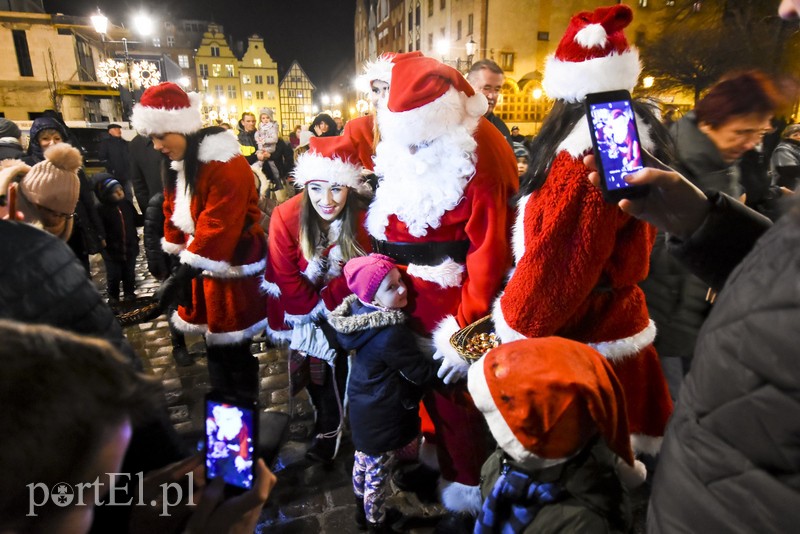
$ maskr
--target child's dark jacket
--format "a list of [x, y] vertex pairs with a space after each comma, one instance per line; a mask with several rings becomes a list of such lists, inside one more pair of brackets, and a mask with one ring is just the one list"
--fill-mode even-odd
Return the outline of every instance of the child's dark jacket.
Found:
[[350, 295], [328, 316], [329, 322], [337, 332], [338, 339], [344, 349], [357, 351], [350, 373], [348, 392], [352, 438], [356, 449], [368, 454], [376, 454], [404, 447], [418, 435], [420, 426], [418, 411], [424, 388], [436, 380], [437, 364], [420, 352], [412, 332], [404, 323], [406, 318], [402, 310], [381, 310], [362, 304], [355, 295]]
[[142, 216], [138, 214], [130, 200], [124, 198], [117, 203], [103, 202], [98, 208], [98, 212], [102, 221], [106, 236], [106, 248], [104, 253], [109, 259], [117, 261], [125, 261], [138, 255], [138, 237], [136, 227], [143, 225]]

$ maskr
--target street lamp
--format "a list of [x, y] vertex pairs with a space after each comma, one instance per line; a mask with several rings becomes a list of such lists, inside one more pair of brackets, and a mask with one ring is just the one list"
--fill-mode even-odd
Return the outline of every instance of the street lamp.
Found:
[[465, 45], [467, 57], [467, 71], [471, 68], [474, 56], [477, 50], [477, 43], [471, 36], [469, 40]]
[[446, 63], [450, 48], [450, 42], [446, 39], [441, 39], [437, 41], [436, 48], [437, 53], [440, 55], [443, 63]]

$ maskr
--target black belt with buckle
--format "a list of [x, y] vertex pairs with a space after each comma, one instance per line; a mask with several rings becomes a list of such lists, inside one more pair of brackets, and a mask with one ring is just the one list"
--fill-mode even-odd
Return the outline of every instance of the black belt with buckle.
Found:
[[383, 254], [392, 258], [399, 264], [404, 265], [414, 264], [431, 266], [440, 264], [447, 257], [459, 263], [465, 263], [470, 242], [466, 240], [417, 243], [391, 242], [371, 238], [373, 252]]

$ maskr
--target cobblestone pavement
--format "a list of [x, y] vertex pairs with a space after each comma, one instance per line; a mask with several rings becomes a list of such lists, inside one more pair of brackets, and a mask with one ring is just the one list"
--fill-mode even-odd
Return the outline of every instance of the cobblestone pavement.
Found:
[[[304, 454], [309, 444], [313, 427], [313, 411], [305, 390], [291, 399], [288, 392], [288, 353], [286, 349], [268, 347], [264, 341], [253, 342], [253, 352], [258, 359], [261, 380], [260, 405], [264, 410], [281, 412], [290, 416], [288, 436], [271, 467], [279, 480], [263, 510], [256, 532], [276, 534], [306, 533], [345, 534], [360, 532], [354, 522], [355, 507], [351, 483], [353, 448], [346, 431], [337, 459], [328, 467], [306, 460]], [[187, 336], [187, 345], [196, 363], [189, 367], [176, 367], [171, 355], [172, 349], [166, 316], [162, 316], [153, 321], [124, 328], [125, 335], [143, 360], [146, 371], [160, 378], [164, 387], [170, 418], [176, 430], [187, 443], [196, 444], [202, 436], [203, 412], [203, 398], [209, 387], [205, 356], [205, 347], [201, 337]], [[414, 534], [429, 534], [442, 511], [439, 505], [422, 504], [414, 494], [396, 491], [388, 501], [390, 506], [402, 512], [405, 518], [397, 529]], [[158, 282], [147, 272], [144, 254], [139, 255], [136, 279], [138, 296], [150, 296], [158, 288]], [[648, 491], [634, 493], [636, 522], [634, 532], [643, 532]], [[101, 257], [92, 257], [92, 276], [100, 291], [105, 295], [105, 276]]]

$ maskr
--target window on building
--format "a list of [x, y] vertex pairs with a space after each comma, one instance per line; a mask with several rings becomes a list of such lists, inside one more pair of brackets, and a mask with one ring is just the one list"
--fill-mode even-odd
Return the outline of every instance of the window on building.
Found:
[[237, 98], [236, 93], [236, 86], [234, 85], [228, 85], [227, 90], [228, 88], [227, 95], [229, 100], [234, 100]]
[[648, 0], [639, 0], [639, 6], [644, 8], [648, 7]]
[[473, 32], [474, 19], [473, 14], [469, 14], [468, 16], [467, 29], [467, 35], [473, 35], [474, 31]]
[[514, 71], [514, 58], [515, 54], [512, 52], [500, 52], [500, 64], [501, 68], [505, 71]]
[[212, 58], [213, 57], [220, 57], [220, 48], [217, 46], [212, 45], [210, 48]]
[[415, 15], [416, 25], [418, 26], [420, 23], [421, 15], [420, 17], [421, 10], [420, 3], [418, 0], [415, 7]]
[[440, 0], [440, 10], [442, 10], [446, 9], [446, 0]]
[[446, 33], [446, 29], [445, 27], [441, 27], [440, 30], [440, 37], [443, 38], [445, 37]]
[[219, 77], [221, 74], [221, 65], [219, 64], [212, 64], [212, 66], [211, 73], [212, 77]]
[[255, 67], [260, 67], [262, 66], [262, 62], [261, 58], [254, 58], [253, 62]]
[[198, 66], [199, 68], [199, 72], [201, 77], [203, 77], [207, 78], [209, 74], [208, 68], [208, 64], [200, 64]]
[[457, 22], [457, 35], [456, 39], [459, 40], [461, 40], [462, 36], [462, 22], [463, 21], [459, 20]]
[[417, 36], [415, 44], [416, 50], [420, 50], [421, 46], [420, 37], [418, 33]]
[[165, 21], [164, 24], [164, 28], [168, 30], [172, 30], [174, 27], [173, 23], [168, 21]]
[[173, 36], [167, 36], [167, 46], [170, 47], [174, 47], [175, 45], [175, 37]]
[[20, 76], [24, 76], [28, 77], [33, 76], [33, 72], [30, 54], [25, 30], [12, 30], [12, 33]]
[[251, 83], [251, 79], [250, 75], [243, 74], [242, 77], [242, 83], [245, 84], [249, 84]]
[[263, 100], [264, 98], [264, 92], [262, 91], [256, 91], [256, 99]]
[[255, 75], [255, 82], [258, 86], [259, 85], [263, 84], [263, 75]]
[[274, 85], [275, 83], [275, 77], [271, 75], [267, 75], [267, 84], [270, 85]]
[[246, 100], [252, 100], [253, 96], [253, 95], [252, 91], [243, 91], [243, 98]]
[[428, 17], [432, 17], [433, 16], [433, 12], [434, 0], [428, 0]]
[[161, 47], [161, 41], [160, 37], [154, 37], [152, 40], [152, 45], [155, 47]]
[[224, 96], [224, 87], [221, 85], [215, 85], [215, 91], [214, 91], [217, 98], [220, 98]]
[[411, 10], [409, 10], [408, 15], [408, 26], [410, 29], [413, 25], [413, 11]]
[[235, 76], [234, 65], [228, 64], [226, 64], [226, 68], [227, 76], [229, 77], [233, 77]]
[[542, 41], [549, 41], [549, 32], [545, 31], [539, 31], [537, 34], [537, 40]]
[[190, 66], [189, 61], [189, 57], [188, 55], [180, 54], [182, 55], [178, 55], [178, 63], [181, 68], [189, 68]]
[[433, 45], [433, 35], [434, 34], [430, 33], [428, 35], [428, 48], [432, 53]]
[[267, 99], [273, 100], [274, 98], [275, 100], [275, 93], [272, 91], [267, 91]]

